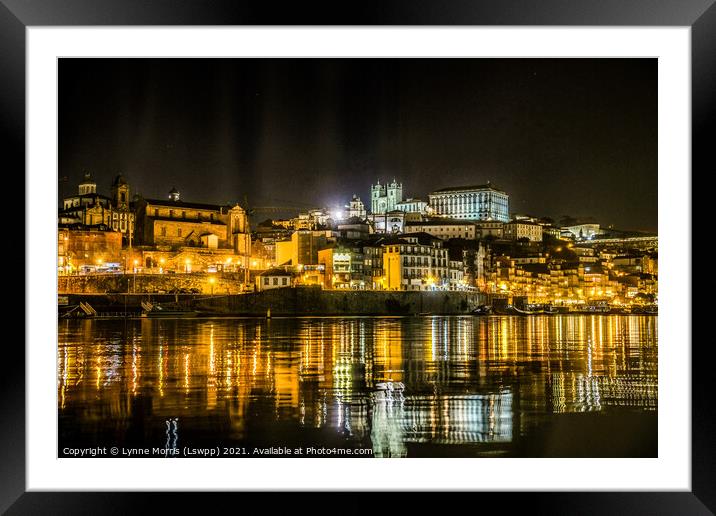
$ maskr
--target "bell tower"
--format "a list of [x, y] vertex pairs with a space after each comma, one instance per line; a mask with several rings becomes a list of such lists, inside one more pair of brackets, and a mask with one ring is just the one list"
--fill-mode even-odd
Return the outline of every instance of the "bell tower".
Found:
[[115, 207], [120, 210], [128, 210], [130, 199], [130, 188], [125, 178], [121, 174], [117, 175], [112, 184], [111, 191], [112, 196]]

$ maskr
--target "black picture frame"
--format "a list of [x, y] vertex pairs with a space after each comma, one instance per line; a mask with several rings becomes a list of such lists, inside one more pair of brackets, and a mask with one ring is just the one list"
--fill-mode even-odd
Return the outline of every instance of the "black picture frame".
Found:
[[[716, 170], [716, 158], [712, 148], [716, 115], [716, 0], [452, 0], [448, 2], [433, 1], [383, 0], [379, 2], [289, 3], [279, 8], [269, 2], [176, 0], [0, 0], [0, 102], [2, 106], [1, 130], [4, 152], [6, 177], [19, 177], [25, 166], [25, 30], [29, 26], [132, 25], [475, 25], [684, 26], [691, 27], [692, 75], [692, 177]], [[709, 514], [716, 511], [716, 424], [710, 398], [708, 346], [691, 347], [691, 328], [684, 328], [684, 347], [692, 352], [692, 492], [590, 493], [535, 493], [509, 494], [511, 507], [521, 502], [530, 504], [531, 510], [545, 509], [551, 513], [590, 514], [618, 513], [641, 514]], [[0, 446], [0, 510], [9, 514], [62, 514], [66, 513], [125, 514], [159, 500], [163, 512], [184, 506], [186, 497], [172, 493], [25, 493], [25, 367], [4, 368], [0, 378], [2, 420]], [[6, 363], [25, 364], [24, 350], [7, 339], [5, 353], [16, 354]], [[479, 493], [481, 497], [499, 497], [505, 494]], [[223, 499], [235, 494], [212, 494]]]

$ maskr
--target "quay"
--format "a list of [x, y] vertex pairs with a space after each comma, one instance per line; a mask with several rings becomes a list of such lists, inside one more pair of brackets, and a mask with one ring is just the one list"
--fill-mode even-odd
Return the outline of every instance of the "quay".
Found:
[[99, 293], [61, 294], [62, 302], [59, 306], [60, 316], [72, 310], [77, 311], [77, 307], [89, 305], [89, 310], [82, 310], [84, 315], [99, 317], [107, 316], [122, 317], [141, 316], [143, 302], [174, 305], [207, 316], [241, 316], [264, 317], [270, 312], [271, 316], [364, 315], [416, 315], [420, 314], [449, 315], [469, 314], [477, 307], [486, 303], [487, 295], [475, 292], [451, 291], [391, 291], [323, 290], [319, 287], [294, 287], [242, 294], [133, 294], [121, 293], [105, 294]]

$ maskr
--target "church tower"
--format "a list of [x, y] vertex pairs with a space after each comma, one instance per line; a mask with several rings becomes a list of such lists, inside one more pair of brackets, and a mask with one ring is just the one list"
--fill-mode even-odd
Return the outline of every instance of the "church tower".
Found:
[[385, 185], [381, 185], [378, 179], [376, 185], [371, 185], [371, 213], [378, 214], [385, 213], [386, 209], [385, 198], [386, 193], [386, 189]]
[[111, 187], [111, 194], [115, 208], [119, 210], [126, 210], [129, 208], [130, 196], [130, 188], [125, 178], [119, 173], [114, 180]]
[[94, 194], [96, 193], [96, 182], [92, 178], [90, 172], [85, 172], [83, 181], [79, 185], [79, 195]]
[[398, 184], [394, 178], [393, 180], [394, 181], [387, 186], [387, 204], [386, 211], [392, 211], [396, 210], [398, 203], [402, 202], [403, 198], [402, 191], [402, 183]]

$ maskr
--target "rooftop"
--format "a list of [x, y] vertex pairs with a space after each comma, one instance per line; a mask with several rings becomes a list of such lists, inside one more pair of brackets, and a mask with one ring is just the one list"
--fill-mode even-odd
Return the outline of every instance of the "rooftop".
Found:
[[405, 223], [405, 226], [433, 226], [452, 225], [456, 226], [475, 225], [473, 222], [465, 220], [445, 219], [440, 220], [414, 221], [409, 221]]
[[494, 186], [488, 181], [487, 183], [483, 184], [468, 186], [460, 186], [448, 187], [436, 190], [432, 193], [457, 192], [466, 191], [485, 190], [489, 190], [496, 191], [504, 193], [504, 191], [499, 189]]
[[178, 207], [199, 209], [219, 211], [223, 208], [230, 208], [230, 205], [221, 205], [202, 203], [197, 203], [182, 201], [176, 201], [169, 199], [144, 199], [147, 204], [168, 207]]
[[292, 276], [292, 274], [281, 268], [271, 268], [259, 274], [259, 276]]

